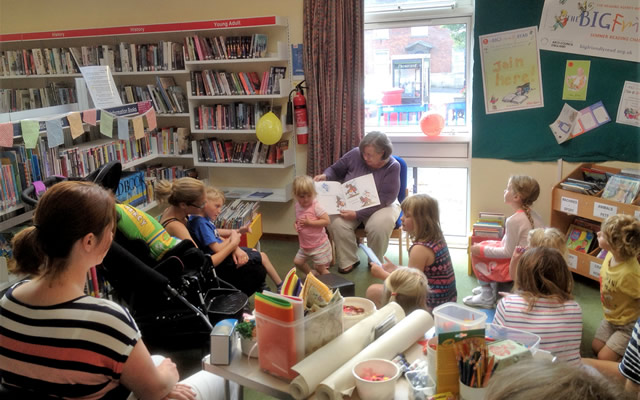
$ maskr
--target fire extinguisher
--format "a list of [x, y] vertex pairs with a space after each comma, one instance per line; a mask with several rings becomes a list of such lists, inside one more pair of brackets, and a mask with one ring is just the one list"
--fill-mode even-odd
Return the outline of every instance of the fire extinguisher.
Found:
[[296, 94], [293, 99], [293, 104], [294, 110], [297, 141], [298, 144], [308, 144], [308, 131], [307, 116], [306, 101], [302, 87], [300, 83], [296, 88]]

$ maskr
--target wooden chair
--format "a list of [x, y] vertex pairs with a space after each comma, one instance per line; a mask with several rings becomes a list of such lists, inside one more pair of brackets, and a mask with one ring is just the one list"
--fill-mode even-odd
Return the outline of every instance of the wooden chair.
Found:
[[[401, 167], [400, 174], [400, 187], [398, 195], [398, 200], [400, 203], [406, 198], [408, 194], [407, 181], [408, 171], [406, 162], [400, 156], [392, 155], [399, 162]], [[398, 239], [398, 254], [399, 264], [403, 265], [403, 248], [402, 244], [403, 238], [403, 233], [401, 223], [402, 212], [401, 212], [396, 222], [395, 227], [391, 233], [390, 239]], [[363, 225], [361, 224], [356, 230], [356, 237], [359, 242], [366, 240], [366, 233]], [[409, 249], [410, 244], [408, 235], [406, 235], [406, 248]]]

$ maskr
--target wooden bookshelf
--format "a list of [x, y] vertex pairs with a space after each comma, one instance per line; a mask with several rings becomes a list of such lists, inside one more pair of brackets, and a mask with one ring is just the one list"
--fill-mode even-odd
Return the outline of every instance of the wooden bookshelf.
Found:
[[[626, 204], [602, 198], [597, 195], [591, 196], [562, 189], [559, 182], [552, 188], [551, 226], [557, 228], [562, 232], [566, 232], [576, 216], [582, 217], [600, 223], [610, 215], [621, 214], [632, 215], [640, 219], [640, 199], [636, 198], [635, 202], [631, 204]], [[596, 257], [600, 249], [596, 249], [589, 254], [567, 249], [569, 266], [573, 272], [595, 280], [599, 280], [600, 269], [603, 260]], [[568, 178], [583, 179], [581, 167], [590, 167], [615, 174], [620, 172], [620, 169], [589, 163], [583, 163], [563, 179], [563, 181]]]

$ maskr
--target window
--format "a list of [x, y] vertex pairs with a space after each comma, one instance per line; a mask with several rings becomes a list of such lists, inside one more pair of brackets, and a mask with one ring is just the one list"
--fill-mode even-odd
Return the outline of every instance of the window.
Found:
[[[421, 116], [428, 111], [434, 111], [443, 117], [445, 124], [443, 134], [469, 136], [470, 123], [467, 110], [471, 103], [466, 90], [470, 69], [471, 15], [456, 16], [457, 12], [451, 10], [452, 1], [399, 1], [365, 0], [365, 23], [364, 46], [365, 68], [365, 126], [367, 131], [378, 129], [393, 135], [422, 135], [419, 124]], [[396, 11], [417, 8], [421, 11]], [[435, 9], [439, 10], [436, 18], [433, 14]], [[386, 61], [379, 56], [386, 53]], [[442, 8], [450, 10], [443, 15]], [[386, 62], [386, 67], [380, 64]]]

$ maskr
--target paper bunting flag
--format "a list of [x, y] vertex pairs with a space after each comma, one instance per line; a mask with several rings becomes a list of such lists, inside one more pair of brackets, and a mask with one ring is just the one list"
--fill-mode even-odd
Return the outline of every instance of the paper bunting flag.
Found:
[[69, 114], [68, 113], [67, 117], [71, 131], [71, 135], [73, 139], [75, 139], [84, 133], [84, 129], [82, 125], [81, 117], [79, 112], [73, 112]]
[[117, 118], [118, 132], [118, 139], [128, 141], [129, 139], [129, 120], [126, 118]]
[[56, 120], [51, 120], [45, 121], [46, 129], [47, 133], [48, 145], [49, 148], [53, 148], [63, 144], [64, 143], [63, 134], [62, 124], [62, 120], [58, 119], [54, 119]]
[[111, 138], [113, 135], [113, 116], [107, 112], [105, 111], [101, 111], [100, 124], [100, 131], [102, 134]]
[[96, 117], [96, 109], [89, 109], [91, 110], [86, 110], [82, 112], [83, 121], [88, 124], [94, 126], [98, 125], [96, 123], [97, 118]]
[[27, 120], [20, 121], [21, 125], [22, 135], [24, 142], [26, 148], [31, 149], [35, 148], [37, 144], [39, 136], [39, 121]]
[[150, 108], [145, 115], [147, 120], [147, 124], [149, 131], [155, 130], [157, 127], [157, 123], [155, 111], [153, 108]]
[[142, 116], [138, 116], [133, 118], [134, 136], [136, 139], [140, 139], [144, 138], [144, 127], [143, 120]]
[[0, 147], [9, 147], [13, 146], [13, 127], [12, 123], [9, 122], [0, 124]]

